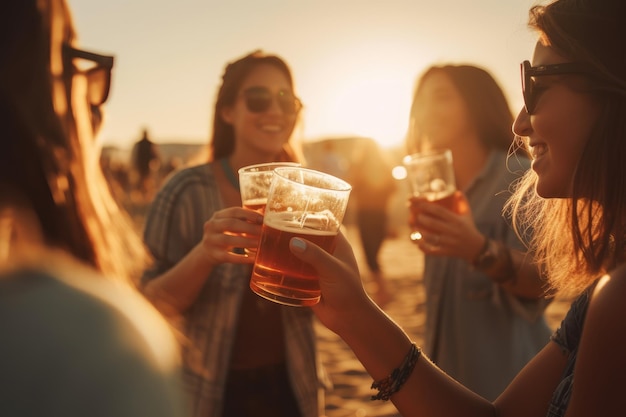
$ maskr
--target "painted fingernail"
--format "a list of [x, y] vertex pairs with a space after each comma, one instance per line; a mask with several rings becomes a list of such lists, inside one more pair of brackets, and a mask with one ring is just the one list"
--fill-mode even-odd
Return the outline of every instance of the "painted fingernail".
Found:
[[307, 246], [305, 242], [302, 239], [298, 238], [292, 238], [290, 243], [292, 248], [296, 251], [299, 252], [303, 252], [305, 251]]

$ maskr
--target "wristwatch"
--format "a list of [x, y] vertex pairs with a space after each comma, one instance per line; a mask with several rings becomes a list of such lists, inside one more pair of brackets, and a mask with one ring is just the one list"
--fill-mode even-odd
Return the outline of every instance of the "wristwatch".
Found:
[[474, 267], [478, 270], [483, 271], [489, 270], [493, 266], [497, 259], [498, 255], [498, 246], [490, 239], [486, 237], [483, 247], [472, 263]]

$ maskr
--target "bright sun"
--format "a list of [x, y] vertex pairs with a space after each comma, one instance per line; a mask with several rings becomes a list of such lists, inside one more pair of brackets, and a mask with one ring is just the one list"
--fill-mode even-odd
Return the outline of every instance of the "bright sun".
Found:
[[380, 68], [378, 71], [355, 71], [353, 76], [343, 78], [338, 82], [320, 91], [309, 92], [312, 96], [307, 98], [313, 103], [325, 103], [326, 105], [307, 109], [305, 131], [307, 137], [338, 136], [352, 135], [370, 137], [385, 148], [393, 147], [401, 144], [406, 132], [414, 79], [410, 74]]

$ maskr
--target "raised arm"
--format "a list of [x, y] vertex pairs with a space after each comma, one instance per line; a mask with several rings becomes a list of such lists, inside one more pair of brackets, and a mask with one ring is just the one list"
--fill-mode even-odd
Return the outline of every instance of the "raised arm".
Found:
[[235, 253], [234, 248], [256, 247], [261, 228], [262, 216], [256, 212], [238, 207], [232, 207], [219, 210], [219, 200], [215, 193], [200, 187], [189, 187], [177, 194], [172, 191], [160, 193], [152, 204], [151, 211], [146, 221], [145, 242], [154, 257], [154, 264], [144, 273], [143, 292], [164, 315], [174, 317], [184, 313], [196, 300], [204, 284], [216, 266], [223, 263], [253, 263], [255, 258], [239, 253]]
[[[369, 298], [363, 289], [354, 255], [346, 239], [341, 235], [334, 255], [330, 255], [312, 243], [298, 239], [292, 240], [292, 253], [315, 266], [319, 272], [322, 295], [321, 302], [312, 308], [322, 323], [345, 340], [375, 381], [384, 379], [403, 362], [411, 347], [411, 341], [404, 331]], [[432, 417], [469, 416], [491, 417], [496, 416], [545, 416], [549, 399], [555, 388], [564, 366], [565, 360], [557, 347], [551, 344], [532, 364], [506, 392], [504, 396], [493, 404], [473, 393], [448, 376], [422, 354], [408, 378], [398, 391], [391, 396], [391, 400], [403, 416], [428, 416]], [[522, 414], [517, 411], [516, 406], [522, 404], [527, 406], [523, 409], [534, 412]]]
[[545, 282], [541, 277], [539, 268], [528, 253], [514, 248], [510, 243], [491, 238], [482, 234], [477, 228], [468, 202], [461, 192], [457, 190], [458, 208], [458, 213], [441, 207], [436, 204], [425, 201], [420, 202], [420, 215], [414, 220], [421, 230], [424, 238], [416, 243], [426, 255], [456, 257], [464, 260], [470, 265], [484, 274], [506, 291], [518, 297], [525, 299], [539, 299], [545, 296]]

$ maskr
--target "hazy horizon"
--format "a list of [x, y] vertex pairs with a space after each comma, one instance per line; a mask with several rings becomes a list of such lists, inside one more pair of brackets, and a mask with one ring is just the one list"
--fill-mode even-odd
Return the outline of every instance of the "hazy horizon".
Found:
[[325, 136], [353, 135], [371, 137], [383, 146], [394, 146], [404, 138], [415, 79], [430, 65], [437, 63], [472, 63], [488, 69], [500, 83], [515, 115], [521, 106], [519, 62], [530, 57], [535, 37], [526, 27], [528, 11], [534, 0], [441, 0], [437, 2], [414, 0], [235, 0], [221, 3], [203, 0], [110, 0], [103, 2], [88, 0], [69, 0], [75, 19], [81, 46], [87, 49], [116, 55], [116, 60], [106, 122], [100, 138], [103, 143], [128, 147], [140, 137], [142, 128], [147, 127], [156, 142], [176, 140], [204, 143], [208, 141], [215, 93], [225, 64], [253, 50], [260, 48], [283, 57], [292, 68], [297, 93], [305, 104], [302, 125], [296, 135], [304, 139]]

